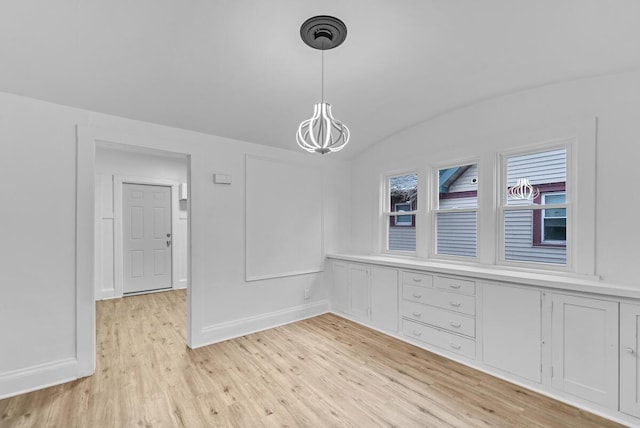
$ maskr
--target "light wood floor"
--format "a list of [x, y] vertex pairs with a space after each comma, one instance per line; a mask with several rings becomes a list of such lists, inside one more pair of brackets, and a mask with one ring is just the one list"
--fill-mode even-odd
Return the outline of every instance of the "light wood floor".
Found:
[[196, 350], [188, 350], [185, 345], [186, 293], [182, 290], [97, 302], [97, 372], [91, 377], [0, 401], [0, 426], [5, 427], [276, 427], [377, 427], [488, 427], [602, 427], [616, 424], [510, 384], [332, 315], [325, 315]]

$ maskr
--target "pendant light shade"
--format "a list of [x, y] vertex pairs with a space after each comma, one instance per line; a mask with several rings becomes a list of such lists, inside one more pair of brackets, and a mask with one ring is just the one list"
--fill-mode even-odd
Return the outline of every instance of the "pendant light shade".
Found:
[[339, 151], [348, 143], [350, 135], [348, 127], [338, 120], [333, 117], [331, 110], [331, 105], [323, 102], [315, 105], [313, 115], [311, 118], [304, 121], [300, 124], [296, 137], [299, 146], [303, 149], [309, 152], [314, 152], [322, 154]]
[[350, 134], [348, 127], [333, 117], [330, 104], [324, 101], [324, 51], [338, 46], [345, 40], [347, 31], [345, 24], [337, 18], [328, 16], [317, 16], [309, 19], [302, 24], [300, 31], [301, 37], [308, 46], [322, 51], [322, 98], [320, 103], [315, 104], [312, 117], [304, 121], [299, 125], [295, 140], [301, 148], [309, 152], [322, 154], [340, 151], [349, 142]]

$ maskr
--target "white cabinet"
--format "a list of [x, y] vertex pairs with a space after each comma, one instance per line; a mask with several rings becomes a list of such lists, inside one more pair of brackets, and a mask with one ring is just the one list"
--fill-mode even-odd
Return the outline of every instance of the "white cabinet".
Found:
[[349, 304], [347, 312], [352, 316], [362, 321], [367, 321], [369, 318], [370, 285], [369, 280], [370, 270], [369, 266], [358, 264], [348, 264], [348, 277], [349, 283], [348, 290], [349, 296]]
[[398, 271], [395, 269], [384, 268], [373, 266], [371, 268], [371, 325], [383, 331], [398, 332], [398, 314]]
[[391, 332], [397, 332], [399, 319], [398, 310], [399, 289], [398, 282], [398, 269], [387, 268], [358, 263], [351, 263], [338, 260], [332, 260], [331, 269], [332, 311], [339, 313], [343, 313], [354, 319], [381, 330]]
[[475, 282], [453, 278], [428, 275], [418, 272], [402, 271], [402, 301], [401, 310], [403, 334], [416, 340], [445, 349], [451, 352], [475, 359], [475, 345], [476, 328], [475, 315], [476, 311]]
[[334, 312], [339, 312], [346, 313], [348, 308], [348, 282], [347, 263], [342, 261], [334, 260], [331, 264], [331, 307]]
[[552, 371], [552, 386], [567, 393], [614, 409], [618, 408], [618, 303], [610, 301], [560, 294], [552, 294]]
[[430, 350], [441, 350], [462, 362], [521, 384], [529, 386], [585, 409], [611, 415], [640, 427], [640, 299], [615, 295], [615, 288], [597, 288], [567, 289], [560, 276], [542, 283], [528, 283], [523, 276], [513, 275], [503, 279], [485, 276], [482, 272], [472, 276], [472, 269], [456, 270], [455, 268], [407, 263], [406, 267], [391, 261], [352, 257], [331, 260], [332, 310], [347, 317]]
[[485, 364], [535, 382], [541, 383], [542, 354], [541, 309], [541, 291], [486, 283], [482, 286], [482, 297], [483, 356]]
[[640, 417], [640, 359], [637, 354], [640, 349], [640, 305], [635, 305], [622, 303], [620, 309], [620, 411], [636, 417]]

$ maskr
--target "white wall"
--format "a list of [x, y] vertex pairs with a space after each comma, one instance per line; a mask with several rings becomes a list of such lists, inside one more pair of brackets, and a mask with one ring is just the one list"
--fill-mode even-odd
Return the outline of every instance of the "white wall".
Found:
[[[137, 177], [144, 179], [156, 179], [163, 180], [167, 183], [187, 183], [187, 167], [186, 158], [145, 152], [126, 150], [119, 146], [109, 145], [97, 145], [95, 167], [96, 175], [95, 190], [96, 205], [95, 212], [96, 220], [95, 257], [96, 299], [122, 297], [122, 290], [117, 290], [115, 277], [122, 277], [122, 269], [115, 271], [114, 260], [114, 225], [115, 217], [121, 214], [114, 211], [114, 176]], [[172, 213], [174, 229], [172, 233], [173, 263], [172, 288], [185, 288], [187, 284], [187, 206], [186, 201], [179, 202], [177, 192], [172, 192], [172, 206], [177, 207], [177, 212]]]
[[[597, 169], [596, 256], [586, 263], [595, 264], [595, 273], [610, 282], [640, 286], [637, 269], [632, 268], [640, 258], [640, 230], [637, 226], [637, 213], [640, 206], [640, 199], [629, 197], [628, 193], [637, 179], [638, 163], [640, 159], [640, 121], [637, 116], [640, 109], [640, 73], [627, 73], [548, 86], [497, 98], [461, 109], [422, 123], [386, 139], [360, 155], [352, 164], [352, 234], [351, 251], [366, 254], [376, 253], [378, 245], [379, 176], [385, 172], [421, 168], [427, 172], [429, 166], [453, 161], [472, 162], [477, 159], [486, 164], [495, 159], [495, 152], [560, 138], [595, 135], [595, 118], [598, 117]], [[495, 221], [491, 213], [481, 219], [479, 227], [491, 227]], [[493, 171], [480, 171], [480, 182], [494, 179]], [[584, 146], [589, 138], [578, 138], [577, 150], [590, 149]], [[584, 171], [592, 170], [591, 165], [579, 165]], [[495, 248], [496, 242], [484, 242], [488, 247]], [[579, 184], [584, 191], [588, 180]]]
[[[306, 153], [284, 150], [89, 112], [8, 94], [0, 93], [0, 137], [2, 152], [0, 159], [3, 205], [0, 215], [3, 244], [0, 248], [0, 270], [2, 277], [0, 300], [0, 397], [73, 378], [91, 371], [90, 351], [82, 348], [92, 343], [92, 321], [86, 315], [92, 312], [92, 283], [77, 282], [84, 295], [76, 308], [76, 222], [81, 225], [79, 240], [92, 253], [93, 231], [89, 230], [93, 223], [93, 165], [85, 160], [87, 152], [93, 159], [93, 148], [83, 146], [76, 152], [76, 123], [81, 126], [82, 134], [90, 133], [103, 141], [128, 144], [190, 155], [191, 275], [190, 302], [191, 345], [196, 346], [328, 310], [328, 290], [323, 286], [321, 273], [250, 282], [244, 281], [244, 211], [245, 201], [244, 164], [246, 154], [279, 158], [294, 162], [310, 162], [318, 166], [324, 185], [324, 243], [326, 252], [345, 251], [341, 241], [350, 233], [348, 217], [342, 208], [348, 205], [350, 195], [345, 185], [349, 180], [348, 164], [328, 157], [316, 157]], [[232, 185], [213, 185], [213, 172], [223, 172], [233, 175]], [[76, 156], [83, 181], [76, 194]], [[79, 211], [83, 217], [76, 219], [76, 197], [83, 205]], [[312, 298], [304, 300], [304, 290], [309, 287]], [[90, 266], [79, 266], [86, 276]]]

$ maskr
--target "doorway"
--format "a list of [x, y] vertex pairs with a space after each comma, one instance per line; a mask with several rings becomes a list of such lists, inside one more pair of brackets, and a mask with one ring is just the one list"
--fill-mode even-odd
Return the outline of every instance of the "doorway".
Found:
[[133, 149], [110, 143], [99, 142], [96, 147], [95, 178], [96, 220], [95, 249], [96, 257], [95, 294], [96, 300], [124, 297], [131, 294], [187, 287], [188, 248], [187, 244], [188, 220], [186, 188], [187, 174], [187, 157], [182, 155], [138, 148]]
[[[186, 345], [191, 346], [190, 238], [190, 221], [189, 216], [191, 201], [186, 198], [187, 189], [190, 185], [191, 153], [184, 150], [184, 144], [163, 142], [141, 135], [134, 135], [118, 131], [84, 126], [77, 126], [76, 238], [76, 345], [77, 377], [93, 375], [96, 367], [96, 300], [116, 297], [114, 291], [115, 271], [99, 261], [105, 258], [112, 263], [123, 258], [114, 256], [115, 245], [98, 246], [104, 230], [114, 244], [117, 239], [122, 240], [122, 234], [117, 234], [114, 210], [118, 204], [122, 205], [122, 194], [116, 195], [125, 182], [156, 185], [170, 185], [173, 209], [172, 214], [171, 248], [175, 252], [180, 244], [179, 251], [186, 256], [181, 260], [173, 254], [173, 265], [171, 271], [179, 286], [186, 290]], [[169, 180], [159, 180], [137, 168], [131, 159], [146, 158], [178, 159], [182, 162], [184, 174], [180, 177]], [[108, 174], [100, 170], [105, 148], [120, 156], [117, 166], [128, 169]], [[175, 242], [177, 233], [183, 236], [182, 242]], [[154, 177], [167, 177], [166, 171]]]

